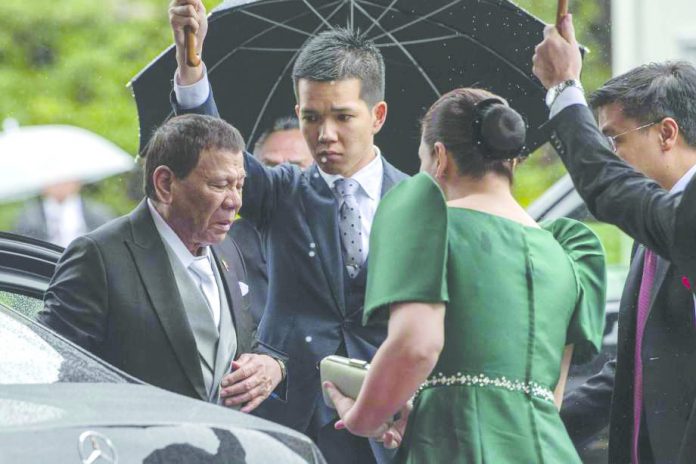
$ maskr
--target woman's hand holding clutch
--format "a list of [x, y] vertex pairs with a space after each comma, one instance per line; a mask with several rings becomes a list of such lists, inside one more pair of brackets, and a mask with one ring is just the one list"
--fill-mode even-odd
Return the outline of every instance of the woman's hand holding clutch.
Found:
[[331, 382], [325, 382], [324, 386], [337, 410], [340, 420], [336, 422], [335, 426], [336, 430], [345, 429], [356, 435], [372, 438], [383, 443], [386, 448], [391, 449], [400, 446], [408, 421], [408, 416], [412, 408], [411, 402], [406, 403], [399, 412], [394, 420], [386, 421], [374, 429], [364, 429], [360, 427], [358, 419], [353, 412], [354, 410], [355, 400], [342, 394]]

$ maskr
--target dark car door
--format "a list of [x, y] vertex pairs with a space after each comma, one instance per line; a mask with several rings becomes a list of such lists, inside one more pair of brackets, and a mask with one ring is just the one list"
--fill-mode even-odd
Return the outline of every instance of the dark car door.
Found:
[[53, 274], [57, 262], [63, 250], [61, 247], [38, 240], [4, 232], [0, 232], [0, 302], [33, 319], [42, 306], [43, 295]]

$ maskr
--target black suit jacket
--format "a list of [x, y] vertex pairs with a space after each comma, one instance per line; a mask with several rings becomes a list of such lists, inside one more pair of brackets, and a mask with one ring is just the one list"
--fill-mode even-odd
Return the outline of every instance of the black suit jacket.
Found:
[[[566, 165], [576, 187], [591, 212], [600, 220], [614, 224], [662, 257], [658, 262], [642, 346], [644, 410], [652, 451], [657, 462], [677, 462], [680, 448], [690, 439], [685, 433], [696, 393], [696, 325], [692, 295], [684, 284], [683, 277], [688, 276], [693, 283], [696, 264], [693, 253], [684, 253], [685, 248], [696, 247], [696, 217], [687, 207], [696, 208], [695, 181], [690, 183], [683, 198], [678, 194], [669, 194], [656, 183], [631, 168], [610, 151], [588, 108], [575, 104], [565, 109], [550, 121], [552, 144]], [[639, 247], [634, 257], [622, 298], [620, 311], [617, 360], [606, 365], [603, 371], [566, 399], [562, 414], [570, 433], [579, 442], [598, 429], [605, 418], [612, 386], [609, 463], [630, 463], [633, 422], [633, 370], [635, 346], [636, 308], [643, 266], [643, 249]]]
[[[692, 406], [696, 385], [696, 335], [694, 325], [694, 303], [692, 295], [683, 283], [680, 269], [663, 259], [658, 258], [648, 318], [645, 327], [642, 354], [645, 422], [655, 462], [676, 463]], [[633, 423], [633, 410], [635, 335], [637, 305], [644, 260], [644, 248], [639, 246], [633, 259], [622, 297], [619, 313], [619, 326], [617, 359], [607, 363], [602, 371], [565, 398], [561, 414], [568, 430], [576, 445], [580, 445], [610, 422], [610, 462], [622, 463], [630, 461]]]
[[[180, 297], [168, 257], [145, 200], [131, 214], [114, 220], [71, 243], [61, 258], [44, 298], [45, 308], [39, 316], [39, 321], [122, 370], [156, 386], [195, 398], [207, 398], [195, 340]], [[242, 297], [239, 281], [246, 282], [246, 273], [240, 252], [232, 240], [228, 238], [219, 245], [211, 247], [223, 282], [237, 333], [237, 354], [250, 351], [255, 327], [249, 308], [249, 297]]]
[[268, 278], [266, 254], [263, 239], [258, 231], [251, 222], [243, 218], [238, 218], [233, 224], [229, 232], [230, 236], [238, 246], [243, 257], [247, 272], [249, 291], [251, 298], [251, 312], [257, 325], [260, 321], [265, 307], [268, 291]]

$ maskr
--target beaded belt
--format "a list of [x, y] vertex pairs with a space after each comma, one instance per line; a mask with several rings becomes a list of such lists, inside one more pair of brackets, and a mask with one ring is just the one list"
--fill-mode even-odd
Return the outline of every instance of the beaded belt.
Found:
[[554, 393], [547, 387], [532, 381], [527, 382], [500, 377], [491, 378], [483, 374], [473, 375], [457, 373], [457, 375], [447, 376], [440, 373], [430, 378], [420, 386], [415, 395], [418, 396], [424, 389], [439, 386], [459, 386], [496, 387], [515, 392], [521, 392], [550, 402], [554, 402]]

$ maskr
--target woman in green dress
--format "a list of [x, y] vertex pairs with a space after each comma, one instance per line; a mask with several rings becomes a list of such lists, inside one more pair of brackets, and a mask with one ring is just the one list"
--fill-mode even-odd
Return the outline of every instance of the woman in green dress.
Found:
[[[602, 247], [596, 236], [583, 224], [566, 218], [537, 224], [516, 201], [511, 193], [512, 173], [526, 135], [523, 119], [499, 97], [481, 89], [457, 89], [441, 97], [428, 111], [423, 121], [420, 150], [421, 173], [395, 187], [381, 202], [372, 227], [364, 319], [388, 317], [388, 337], [374, 357], [360, 394], [355, 401], [342, 395], [330, 382], [325, 385], [342, 419], [336, 425], [358, 435], [383, 438], [386, 446], [399, 443], [404, 424], [406, 428], [396, 460], [403, 463], [577, 463], [581, 462], [558, 415], [571, 355], [586, 359], [598, 351], [603, 333], [606, 271]], [[406, 424], [406, 406], [413, 397], [413, 407]], [[394, 424], [391, 420], [400, 409], [403, 417]]]

